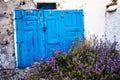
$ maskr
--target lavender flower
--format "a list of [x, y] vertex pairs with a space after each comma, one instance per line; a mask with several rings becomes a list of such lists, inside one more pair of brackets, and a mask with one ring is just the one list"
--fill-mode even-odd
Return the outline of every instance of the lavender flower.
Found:
[[[94, 40], [93, 38], [93, 43], [90, 39], [90, 41], [86, 41], [86, 40], [82, 42], [77, 42], [78, 44], [73, 45], [72, 49], [71, 50], [68, 54], [63, 54], [63, 53], [59, 51], [58, 55], [56, 52], [56, 56], [52, 58], [51, 58], [45, 62], [46, 61], [42, 60], [41, 59], [40, 64], [36, 64], [32, 65], [31, 69], [32, 73], [40, 75], [37, 77], [44, 78], [50, 80], [63, 80], [67, 78], [68, 79], [73, 80], [71, 79], [80, 80], [120, 80], [120, 55], [118, 50], [116, 49], [117, 43], [116, 41], [114, 42], [113, 43], [107, 40], [105, 42], [101, 40], [103, 39], [98, 40], [97, 40], [96, 36]], [[28, 78], [34, 75], [30, 74]]]

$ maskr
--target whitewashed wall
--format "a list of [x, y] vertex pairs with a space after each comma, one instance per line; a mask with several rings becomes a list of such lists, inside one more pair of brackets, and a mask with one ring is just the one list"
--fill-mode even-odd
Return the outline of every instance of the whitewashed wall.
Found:
[[120, 0], [118, 0], [118, 6], [116, 11], [112, 12], [108, 13], [110, 12], [107, 12], [106, 17], [106, 34], [108, 39], [112, 41], [116, 40], [117, 41], [120, 43]]
[[86, 36], [89, 37], [91, 35], [95, 35], [99, 37], [97, 38], [101, 38], [103, 34], [104, 36], [105, 33], [105, 26], [106, 22], [105, 24], [106, 16], [105, 18], [106, 12], [106, 4], [110, 3], [110, 0], [96, 0], [92, 1], [90, 0], [86, 0], [86, 3], [84, 11], [85, 9], [85, 26]]
[[43, 0], [45, 1], [41, 0], [33, 0], [36, 2], [57, 2], [57, 5], [60, 5], [56, 7], [58, 8], [56, 9], [79, 9], [83, 8], [84, 10], [84, 17], [85, 21], [84, 19], [85, 30], [86, 36], [89, 38], [90, 35], [95, 35], [99, 37], [99, 38], [103, 37], [101, 36], [104, 35], [105, 31], [105, 20], [106, 16], [105, 18], [106, 9], [106, 5], [112, 1], [110, 0], [93, 0], [95, 1], [91, 0]]

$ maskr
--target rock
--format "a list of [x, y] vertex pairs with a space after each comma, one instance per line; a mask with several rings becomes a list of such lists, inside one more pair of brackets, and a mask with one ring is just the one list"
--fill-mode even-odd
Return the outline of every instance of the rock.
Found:
[[0, 70], [4, 68], [2, 67], [4, 66], [0, 65]]
[[6, 2], [11, 1], [9, 0], [3, 0]]
[[0, 42], [1, 45], [8, 45], [9, 44], [8, 40], [7, 40]]
[[119, 5], [111, 5], [113, 6], [109, 6], [107, 9], [107, 12], [111, 12], [116, 11], [116, 10], [118, 6]]

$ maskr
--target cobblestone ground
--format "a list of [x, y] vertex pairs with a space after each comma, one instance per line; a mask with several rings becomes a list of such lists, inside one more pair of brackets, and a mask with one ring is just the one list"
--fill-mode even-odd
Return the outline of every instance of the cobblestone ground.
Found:
[[[16, 68], [10, 69], [7, 68], [7, 69], [0, 67], [0, 80], [29, 80], [28, 77], [31, 73], [32, 75], [31, 68], [32, 70], [32, 66], [36, 65], [40, 65], [39, 62], [35, 62], [33, 65], [24, 69], [20, 69]], [[46, 79], [41, 79], [36, 78], [36, 79], [33, 80], [44, 80]]]
[[0, 69], [0, 80], [25, 80], [25, 78], [27, 75], [28, 74], [26, 68], [25, 70], [15, 69]]

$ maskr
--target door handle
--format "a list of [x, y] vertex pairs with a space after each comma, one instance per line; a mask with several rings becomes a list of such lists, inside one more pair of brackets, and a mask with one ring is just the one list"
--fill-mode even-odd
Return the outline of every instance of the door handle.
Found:
[[47, 27], [43, 27], [43, 31], [46, 31], [47, 29]]

